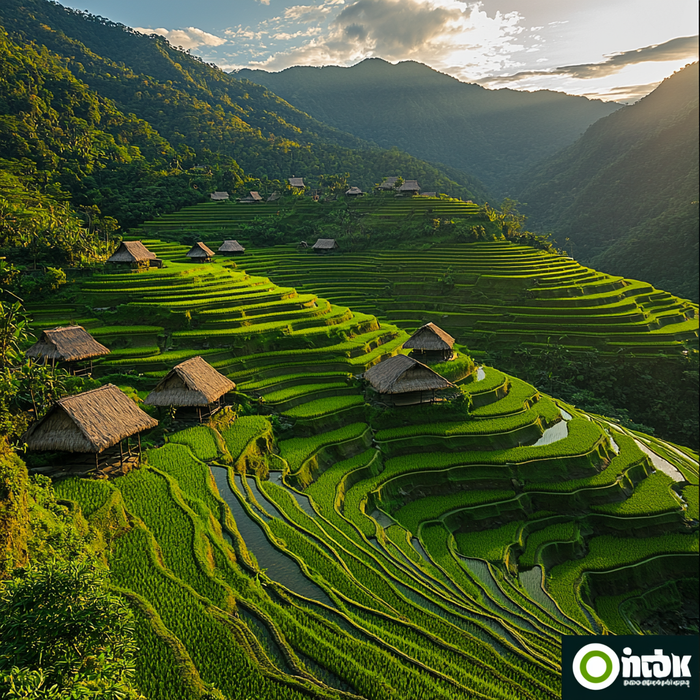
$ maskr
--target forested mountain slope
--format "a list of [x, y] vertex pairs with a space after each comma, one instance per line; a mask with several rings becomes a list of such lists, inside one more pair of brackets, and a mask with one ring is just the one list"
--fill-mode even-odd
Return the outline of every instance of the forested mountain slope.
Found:
[[518, 197], [528, 203], [527, 212], [536, 227], [553, 231], [558, 242], [578, 259], [610, 273], [641, 279], [693, 300], [698, 300], [698, 67], [695, 63], [674, 74], [649, 95], [634, 105], [624, 108], [591, 126], [576, 143], [524, 177]]
[[396, 146], [418, 157], [445, 163], [477, 175], [493, 192], [505, 195], [514, 179], [543, 159], [572, 143], [589, 125], [619, 108], [617, 104], [595, 101], [551, 91], [523, 92], [506, 89], [488, 90], [476, 84], [467, 84], [411, 60], [394, 65], [374, 57], [349, 68], [330, 66], [320, 68], [296, 66], [277, 73], [244, 69], [235, 75], [263, 85], [321, 121], [385, 147]]
[[486, 193], [476, 180], [458, 171], [445, 172], [398, 151], [385, 151], [320, 123], [261, 87], [242, 82], [170, 46], [162, 37], [139, 35], [128, 28], [42, 0], [8, 0], [0, 5], [0, 23], [8, 34], [2, 38], [0, 92], [2, 171], [12, 173], [39, 193], [68, 197], [78, 206], [97, 205], [103, 215], [115, 216], [124, 227], [203, 198], [213, 189], [273, 188], [292, 174], [313, 180], [323, 174], [348, 172], [353, 183], [367, 189], [389, 173], [419, 178], [424, 186], [468, 198], [483, 199]]

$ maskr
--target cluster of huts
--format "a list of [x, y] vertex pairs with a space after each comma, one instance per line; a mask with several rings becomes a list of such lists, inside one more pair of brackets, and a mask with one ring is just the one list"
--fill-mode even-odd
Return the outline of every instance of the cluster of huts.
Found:
[[[128, 266], [133, 269], [144, 269], [148, 267], [162, 267], [163, 261], [159, 259], [139, 241], [123, 241], [115, 253], [107, 259], [106, 263], [123, 266]], [[185, 255], [194, 262], [210, 262], [216, 253], [202, 242], [196, 242]], [[236, 240], [224, 240], [217, 252], [224, 255], [235, 255], [245, 253], [245, 248]], [[152, 264], [154, 260], [158, 264]]]
[[[108, 385], [61, 399], [39, 420], [31, 426], [23, 436], [29, 450], [76, 453], [82, 456], [82, 464], [98, 471], [108, 465], [118, 464], [121, 470], [141, 457], [141, 432], [157, 427], [158, 421], [144, 411], [114, 384]], [[402, 347], [411, 350], [411, 355], [396, 355], [372, 367], [364, 373], [363, 377], [384, 402], [396, 406], [435, 402], [456, 386], [427, 366], [424, 362], [449, 360], [453, 355], [454, 338], [431, 322], [420, 328]], [[209, 364], [199, 355], [174, 366], [147, 396], [144, 403], [151, 406], [188, 410], [195, 413], [200, 422], [221, 407], [227, 393], [235, 389], [235, 384]], [[25, 353], [30, 357], [74, 370], [78, 362], [94, 359], [109, 353], [109, 349], [99, 343], [80, 325], [43, 330], [39, 340]]]
[[[158, 421], [138, 407], [136, 403], [115, 385], [107, 384], [101, 387], [59, 400], [43, 417], [31, 426], [23, 436], [29, 450], [77, 453], [84, 458], [76, 464], [98, 469], [118, 463], [121, 469], [140, 458], [141, 452], [140, 433], [158, 425]], [[200, 421], [220, 408], [227, 393], [235, 389], [235, 384], [209, 364], [199, 355], [174, 366], [149, 394], [143, 402], [148, 405], [193, 411]], [[108, 354], [109, 350], [97, 342], [80, 326], [43, 330], [40, 340], [26, 352], [28, 356], [70, 367], [79, 359], [93, 358]], [[132, 455], [132, 447], [137, 449]]]
[[[426, 192], [421, 194], [421, 189], [417, 181], [413, 179], [403, 181], [397, 189], [398, 176], [386, 177], [376, 188], [381, 191], [397, 191], [397, 196], [408, 196], [419, 195], [429, 197], [436, 197], [436, 192]], [[249, 191], [246, 195], [237, 199], [237, 203], [252, 204], [277, 201], [281, 196], [279, 192], [274, 192], [265, 199], [258, 191]], [[292, 192], [298, 194], [308, 189], [302, 177], [289, 177], [287, 181]], [[217, 191], [210, 194], [211, 201], [220, 202], [230, 200], [229, 192]], [[346, 197], [355, 198], [367, 194], [356, 186], [351, 186], [345, 192]], [[320, 190], [312, 190], [311, 195], [317, 201]]]
[[402, 347], [411, 350], [411, 355], [395, 355], [375, 365], [363, 373], [363, 377], [384, 403], [396, 406], [435, 402], [455, 392], [456, 386], [429, 367], [425, 362], [438, 362], [450, 360], [453, 356], [454, 338], [433, 323], [428, 323], [419, 328]]

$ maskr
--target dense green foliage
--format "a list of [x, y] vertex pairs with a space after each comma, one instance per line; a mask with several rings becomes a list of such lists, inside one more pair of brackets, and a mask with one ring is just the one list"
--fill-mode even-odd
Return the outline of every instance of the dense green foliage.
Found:
[[[265, 86], [291, 103], [321, 121], [384, 147], [396, 146], [417, 157], [440, 162], [476, 175], [493, 191], [502, 196], [517, 176], [543, 158], [570, 144], [590, 124], [617, 109], [616, 105], [549, 91], [521, 92], [507, 89], [487, 90], [476, 84], [466, 84], [419, 63], [406, 61], [393, 65], [379, 58], [371, 58], [349, 68], [333, 66], [319, 67], [294, 66], [278, 73], [244, 69], [234, 75]], [[433, 188], [419, 180], [424, 190]]]
[[626, 107], [594, 124], [577, 142], [526, 175], [517, 195], [528, 204], [527, 212], [535, 227], [552, 231], [560, 246], [577, 258], [605, 271], [647, 281], [687, 298], [698, 301], [698, 137], [698, 64], [694, 63], [671, 76], [654, 91], [634, 105]]
[[89, 563], [54, 563], [38, 567], [28, 567], [15, 577], [0, 584], [0, 690], [5, 698], [47, 700], [71, 697], [117, 700], [139, 697], [130, 684], [136, 650], [131, 612], [123, 599], [106, 590], [104, 571]]

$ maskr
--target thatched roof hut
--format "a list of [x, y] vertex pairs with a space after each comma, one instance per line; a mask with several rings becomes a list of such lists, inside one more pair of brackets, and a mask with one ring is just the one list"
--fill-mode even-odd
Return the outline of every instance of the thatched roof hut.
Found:
[[187, 257], [200, 262], [208, 262], [214, 257], [215, 253], [202, 242], [196, 242], [187, 253]]
[[361, 189], [355, 186], [351, 187], [345, 192], [346, 196], [360, 196], [365, 194]]
[[91, 359], [109, 354], [111, 350], [95, 340], [82, 326], [75, 325], [43, 330], [38, 341], [27, 350], [25, 354], [28, 357], [53, 361], [70, 362]]
[[291, 177], [289, 178], [288, 179], [289, 185], [294, 188], [305, 188], [305, 185], [302, 177]]
[[387, 190], [394, 190], [395, 186], [399, 176], [393, 176], [385, 179], [378, 187], [378, 189]]
[[235, 240], [224, 240], [221, 246], [219, 247], [217, 252], [228, 255], [244, 253], [245, 249], [242, 245]]
[[420, 192], [420, 187], [418, 184], [417, 180], [407, 180], [399, 187], [399, 192], [406, 193], [415, 193]]
[[225, 191], [217, 191], [210, 194], [211, 201], [225, 201], [229, 200], [229, 193]]
[[403, 348], [413, 350], [412, 354], [421, 356], [427, 359], [436, 359], [445, 360], [451, 358], [455, 339], [450, 335], [433, 323], [429, 322], [421, 327], [404, 343]]
[[266, 202], [274, 202], [280, 199], [281, 196], [279, 192], [274, 192], [267, 198]]
[[255, 191], [249, 191], [249, 194], [237, 200], [240, 203], [253, 203], [262, 202], [263, 200], [259, 192]]
[[88, 453], [99, 453], [127, 438], [143, 431], [157, 426], [158, 422], [143, 411], [117, 387], [110, 383], [99, 388], [59, 400], [44, 417], [30, 427], [22, 437], [30, 450], [43, 451], [58, 451]]
[[107, 259], [106, 263], [125, 263], [129, 264], [150, 263], [151, 260], [157, 260], [157, 256], [146, 248], [144, 244], [140, 241], [123, 241], [115, 253]]
[[147, 404], [159, 406], [192, 407], [206, 407], [216, 402], [229, 391], [235, 389], [235, 384], [216, 370], [200, 356], [196, 356], [181, 363], [173, 368], [158, 384], [145, 400]]
[[422, 363], [405, 355], [396, 355], [385, 360], [367, 370], [363, 375], [375, 391], [396, 403], [421, 403], [435, 401], [435, 392], [453, 388], [456, 386]]
[[324, 252], [332, 250], [339, 248], [338, 247], [336, 240], [332, 238], [328, 239], [318, 239], [312, 247], [313, 250], [317, 252]]

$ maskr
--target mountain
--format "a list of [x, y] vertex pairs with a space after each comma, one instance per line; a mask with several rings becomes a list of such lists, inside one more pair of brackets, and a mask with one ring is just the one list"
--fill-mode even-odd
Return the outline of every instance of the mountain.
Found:
[[349, 172], [351, 183], [366, 189], [390, 174], [418, 178], [424, 187], [483, 202], [487, 194], [478, 180], [452, 168], [441, 169], [397, 150], [386, 150], [319, 122], [262, 87], [240, 80], [173, 47], [163, 37], [142, 35], [120, 24], [42, 0], [4, 0], [0, 7], [0, 27], [4, 28], [0, 50], [0, 167], [11, 176], [13, 187], [22, 186], [80, 207], [97, 206], [101, 215], [115, 217], [124, 228], [202, 199], [209, 190], [276, 189], [289, 176], [303, 176], [312, 184], [323, 174]]
[[266, 87], [319, 120], [384, 147], [396, 146], [417, 157], [434, 162], [442, 162], [475, 175], [497, 194], [506, 195], [513, 180], [543, 159], [574, 142], [589, 125], [619, 109], [619, 105], [551, 91], [524, 92], [507, 89], [488, 90], [478, 85], [465, 83], [417, 62], [407, 61], [393, 65], [379, 58], [371, 58], [351, 67], [293, 67], [277, 73], [247, 69], [239, 70], [235, 75]]
[[650, 94], [632, 106], [625, 107], [591, 126], [577, 142], [524, 176], [517, 197], [528, 204], [526, 211], [536, 228], [552, 230], [557, 241], [578, 259], [606, 272], [641, 279], [685, 297], [698, 301], [698, 64], [694, 63], [675, 73]]

